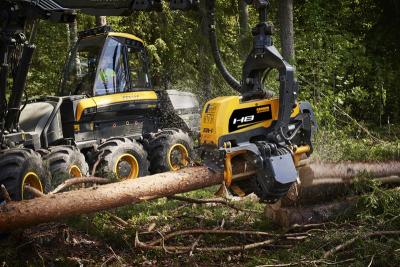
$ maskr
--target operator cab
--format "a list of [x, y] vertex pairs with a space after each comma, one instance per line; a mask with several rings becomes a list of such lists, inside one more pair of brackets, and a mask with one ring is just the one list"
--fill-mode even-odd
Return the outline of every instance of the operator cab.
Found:
[[132, 34], [112, 32], [111, 26], [104, 26], [84, 31], [79, 33], [79, 40], [70, 52], [63, 78], [61, 89], [61, 96], [78, 95], [85, 95], [89, 97], [96, 96], [127, 92], [149, 90], [151, 87], [148, 71], [149, 60], [142, 40]]

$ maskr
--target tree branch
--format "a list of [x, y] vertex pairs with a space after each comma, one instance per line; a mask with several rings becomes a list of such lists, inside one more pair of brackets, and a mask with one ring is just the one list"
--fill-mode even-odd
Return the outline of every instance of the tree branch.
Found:
[[188, 230], [180, 230], [172, 232], [166, 235], [163, 235], [163, 238], [154, 241], [147, 244], [152, 246], [158, 244], [162, 242], [162, 240], [166, 240], [179, 235], [183, 235], [204, 234], [218, 234], [227, 235], [231, 234], [250, 235], [254, 235], [270, 237], [278, 238], [281, 235], [258, 231], [235, 230], [210, 229], [190, 229]]
[[211, 204], [209, 203], [221, 204], [233, 209], [237, 211], [247, 212], [252, 213], [263, 213], [261, 212], [256, 210], [248, 209], [243, 209], [225, 200], [220, 198], [206, 199], [198, 199], [181, 196], [177, 196], [175, 195], [167, 198], [170, 199], [188, 202], [190, 203], [201, 204]]
[[332, 256], [336, 253], [343, 250], [348, 247], [352, 245], [353, 243], [359, 239], [367, 239], [367, 238], [383, 236], [390, 235], [400, 235], [400, 231], [379, 231], [375, 232], [367, 233], [367, 234], [355, 237], [335, 247], [325, 253], [323, 257], [324, 259], [328, 258]]
[[[277, 241], [273, 239], [258, 242], [244, 245], [224, 247], [197, 247], [196, 250], [205, 252], [209, 252], [238, 251], [248, 250], [265, 246], [291, 247], [286, 245], [273, 245], [273, 243]], [[135, 247], [147, 249], [164, 250], [180, 252], [190, 252], [193, 246], [166, 246], [165, 244], [161, 245], [151, 245], [144, 243], [140, 241], [138, 236], [138, 232], [136, 232], [135, 241]]]
[[30, 193], [36, 197], [41, 197], [45, 195], [45, 194], [40, 191], [37, 189], [28, 185], [25, 185], [24, 188], [24, 190], [28, 191]]

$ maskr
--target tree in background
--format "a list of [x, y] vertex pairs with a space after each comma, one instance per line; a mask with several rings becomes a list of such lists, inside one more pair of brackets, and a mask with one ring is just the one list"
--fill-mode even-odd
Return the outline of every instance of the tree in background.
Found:
[[282, 55], [285, 60], [293, 64], [295, 59], [294, 38], [293, 15], [293, 0], [280, 0], [278, 6], [278, 17], [280, 28], [280, 38], [282, 50]]
[[103, 26], [107, 25], [107, 20], [106, 16], [96, 16], [95, 18], [96, 22], [96, 26]]
[[244, 0], [238, 0], [239, 20], [239, 30], [240, 28], [239, 37], [239, 52], [242, 59], [243, 60], [245, 59], [248, 54], [249, 50], [249, 43], [251, 42], [249, 24], [249, 17], [248, 6]]

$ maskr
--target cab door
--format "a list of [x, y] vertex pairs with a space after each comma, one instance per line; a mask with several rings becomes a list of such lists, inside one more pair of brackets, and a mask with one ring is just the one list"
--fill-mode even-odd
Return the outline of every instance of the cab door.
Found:
[[127, 50], [127, 63], [129, 71], [130, 89], [132, 91], [136, 91], [151, 90], [152, 86], [149, 76], [149, 61], [147, 53], [142, 43], [132, 40], [127, 40], [126, 44]]
[[109, 36], [106, 40], [97, 70], [94, 86], [94, 96], [93, 100], [96, 102], [97, 110], [93, 123], [94, 125], [94, 134], [96, 139], [106, 139], [113, 136], [123, 136], [128, 135], [126, 132], [126, 127], [129, 123], [126, 117], [130, 115], [125, 111], [124, 113], [124, 102], [121, 102], [120, 94], [130, 91], [130, 83], [127, 65], [125, 39], [123, 38]]

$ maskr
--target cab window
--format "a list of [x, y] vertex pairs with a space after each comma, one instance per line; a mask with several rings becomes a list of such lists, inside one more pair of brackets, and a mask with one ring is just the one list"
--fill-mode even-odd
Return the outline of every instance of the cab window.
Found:
[[111, 37], [107, 39], [107, 40], [101, 57], [99, 63], [97, 71], [94, 89], [95, 89], [95, 95], [103, 95], [117, 93], [121, 92], [125, 92], [129, 90], [128, 72], [125, 64], [125, 60], [124, 56], [126, 47], [116, 39]]
[[127, 45], [128, 55], [128, 63], [130, 74], [131, 86], [132, 90], [143, 88], [148, 88], [151, 86], [147, 71], [147, 56], [143, 46], [131, 46]]
[[65, 70], [61, 91], [61, 95], [93, 95], [93, 84], [95, 79], [97, 66], [105, 40], [104, 36], [97, 36], [95, 37], [91, 37], [79, 40], [71, 51], [69, 60]]

